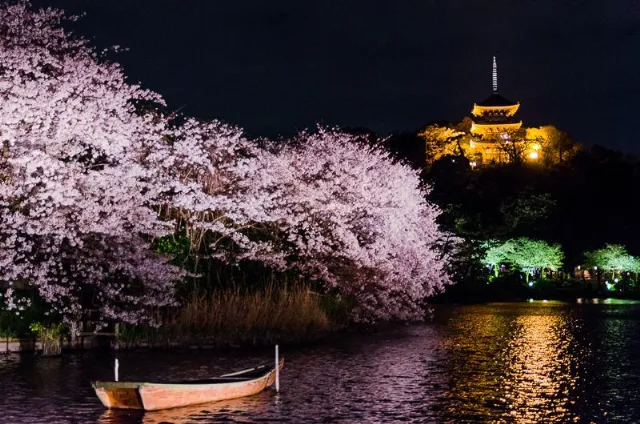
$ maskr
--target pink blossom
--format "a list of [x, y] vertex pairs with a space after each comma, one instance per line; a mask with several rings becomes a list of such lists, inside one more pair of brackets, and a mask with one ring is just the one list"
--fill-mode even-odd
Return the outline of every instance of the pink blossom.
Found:
[[135, 102], [164, 102], [159, 95], [127, 82], [118, 64], [102, 61], [85, 40], [69, 37], [60, 25], [65, 18], [61, 11], [49, 10], [31, 11], [26, 1], [0, 7], [0, 140], [3, 146], [0, 191], [0, 272], [5, 283], [26, 282], [69, 321], [80, 319], [87, 304], [100, 309], [102, 317], [133, 323], [145, 318], [148, 308], [174, 304], [173, 286], [182, 271], [167, 263], [168, 259], [152, 253], [143, 235], [161, 235], [170, 232], [173, 226], [161, 220], [150, 206], [156, 204], [162, 193], [156, 183], [158, 171], [145, 165], [145, 158], [153, 147], [165, 143], [161, 137], [166, 127], [165, 120], [136, 111]]

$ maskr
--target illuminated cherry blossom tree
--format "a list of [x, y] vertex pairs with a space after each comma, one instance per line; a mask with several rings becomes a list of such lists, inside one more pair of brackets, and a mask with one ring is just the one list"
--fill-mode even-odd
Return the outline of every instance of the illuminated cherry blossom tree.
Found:
[[163, 235], [173, 227], [160, 220], [151, 206], [162, 202], [163, 188], [157, 184], [159, 172], [146, 165], [148, 156], [163, 139], [166, 123], [158, 114], [141, 113], [142, 105], [164, 103], [159, 95], [127, 82], [120, 67], [104, 60], [84, 39], [70, 37], [60, 25], [67, 19], [61, 11], [49, 10], [32, 11], [26, 1], [0, 6], [0, 139], [2, 146], [0, 193], [0, 273], [3, 283], [9, 285], [9, 298], [16, 284], [34, 287], [45, 300], [69, 322], [83, 317], [85, 305], [99, 309], [102, 318], [130, 322], [144, 320], [149, 307], [169, 305], [174, 302], [173, 283], [182, 275], [180, 270], [166, 263], [167, 259], [151, 252], [144, 236]]
[[162, 186], [172, 194], [163, 208], [164, 216], [176, 221], [176, 229], [184, 229], [190, 241], [192, 251], [199, 252], [201, 243], [213, 240], [211, 248], [214, 257], [228, 263], [236, 263], [244, 259], [259, 261], [279, 268], [283, 268], [282, 254], [274, 251], [270, 240], [257, 240], [249, 235], [257, 228], [277, 219], [267, 212], [273, 193], [267, 187], [274, 177], [268, 170], [276, 158], [273, 154], [246, 139], [240, 129], [217, 121], [206, 122], [188, 118], [184, 123], [173, 128], [167, 133], [170, 141], [149, 155], [149, 159], [162, 175]]
[[[192, 237], [204, 237], [205, 232], [215, 235], [214, 256], [229, 263], [245, 260], [259, 261], [282, 270], [294, 270], [324, 284], [326, 288], [356, 300], [354, 318], [364, 320], [421, 318], [423, 299], [449, 282], [445, 267], [448, 257], [436, 248], [446, 237], [434, 223], [439, 211], [427, 202], [416, 171], [393, 160], [386, 151], [356, 143], [355, 136], [323, 128], [313, 134], [304, 133], [283, 145], [274, 143], [262, 148], [244, 139], [239, 130], [216, 122], [206, 123], [190, 121], [176, 130], [167, 152], [157, 153], [158, 159], [174, 180], [174, 191], [179, 194], [173, 204], [174, 210], [189, 227]], [[233, 240], [233, 249], [224, 243], [216, 245], [219, 240]]]
[[306, 273], [342, 294], [354, 297], [357, 301], [356, 318], [365, 320], [388, 319], [416, 319], [422, 315], [422, 301], [449, 282], [445, 267], [448, 257], [436, 248], [447, 236], [438, 230], [435, 220], [440, 210], [425, 201], [426, 189], [421, 188], [417, 172], [406, 165], [393, 160], [385, 150], [356, 143], [354, 136], [334, 130], [321, 128], [314, 134], [304, 133], [279, 151], [266, 170], [271, 176], [262, 190], [274, 194], [265, 208], [273, 221], [278, 221], [283, 235], [276, 247], [286, 249], [288, 265]]
[[184, 228], [193, 244], [212, 239], [213, 256], [229, 264], [251, 259], [282, 270], [295, 270], [358, 302], [353, 317], [364, 320], [421, 318], [423, 300], [450, 281], [444, 267], [449, 258], [438, 248], [446, 237], [434, 222], [440, 211], [425, 201], [426, 190], [421, 188], [417, 172], [393, 159], [382, 149], [358, 144], [353, 136], [323, 128], [313, 134], [305, 133], [288, 143], [263, 147], [246, 139], [239, 129], [217, 122], [202, 122], [187, 118], [175, 125], [155, 107], [165, 104], [159, 95], [127, 82], [119, 65], [106, 61], [82, 39], [69, 37], [61, 27], [66, 16], [55, 10], [32, 12], [24, 1], [0, 8], [0, 139], [2, 146], [0, 193], [0, 276], [9, 289], [4, 297], [9, 306], [14, 285], [31, 286], [69, 322], [82, 318], [86, 306], [99, 309], [101, 318], [134, 323], [149, 320], [149, 308], [174, 305], [174, 283], [185, 274], [149, 249], [149, 239]]

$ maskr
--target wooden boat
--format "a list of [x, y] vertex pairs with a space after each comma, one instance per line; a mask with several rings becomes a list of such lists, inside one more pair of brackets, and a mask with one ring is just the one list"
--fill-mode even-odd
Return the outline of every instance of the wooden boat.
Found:
[[[254, 395], [275, 383], [276, 374], [275, 365], [264, 365], [258, 367], [220, 376], [216, 378], [169, 383], [127, 382], [120, 382], [116, 381], [106, 382], [97, 381], [92, 383], [98, 397], [106, 408], [131, 409], [150, 411], [187, 406]], [[282, 369], [285, 360], [280, 360], [278, 368]]]

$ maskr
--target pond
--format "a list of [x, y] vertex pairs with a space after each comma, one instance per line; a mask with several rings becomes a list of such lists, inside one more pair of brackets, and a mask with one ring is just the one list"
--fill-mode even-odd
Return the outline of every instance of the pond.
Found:
[[[62, 423], [69, 422], [127, 423], [270, 422], [312, 423], [317, 422], [469, 422], [490, 420], [500, 422], [637, 422], [640, 418], [640, 305], [621, 302], [568, 304], [549, 302], [531, 302], [458, 306], [439, 305], [434, 308], [432, 321], [422, 325], [396, 327], [373, 334], [342, 335], [328, 342], [297, 348], [281, 346], [281, 353], [286, 359], [279, 395], [271, 389], [253, 397], [155, 413], [105, 412], [88, 383], [96, 379], [111, 379], [114, 353], [97, 351], [67, 354], [60, 358], [37, 358], [29, 355], [0, 359], [0, 408], [3, 423], [30, 422]], [[221, 352], [208, 350], [118, 352], [121, 380], [140, 380], [202, 378], [272, 361], [270, 348], [254, 351]]]

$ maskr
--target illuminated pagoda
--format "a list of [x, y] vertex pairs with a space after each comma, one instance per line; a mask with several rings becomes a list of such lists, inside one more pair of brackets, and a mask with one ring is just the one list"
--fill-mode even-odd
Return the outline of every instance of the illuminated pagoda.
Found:
[[493, 89], [492, 94], [482, 102], [474, 104], [472, 111], [472, 121], [471, 132], [474, 137], [471, 146], [472, 154], [479, 163], [504, 162], [508, 161], [500, 147], [500, 143], [509, 143], [509, 133], [519, 129], [522, 125], [522, 121], [516, 119], [515, 115], [519, 108], [520, 104], [506, 99], [498, 93], [497, 63], [494, 55], [492, 77]]

